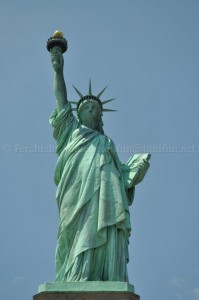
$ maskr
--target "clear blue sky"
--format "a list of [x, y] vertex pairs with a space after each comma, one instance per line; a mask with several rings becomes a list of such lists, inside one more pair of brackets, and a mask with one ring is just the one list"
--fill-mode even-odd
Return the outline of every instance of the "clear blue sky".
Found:
[[58, 222], [53, 175], [56, 159], [55, 146], [48, 118], [55, 105], [53, 89], [53, 74], [49, 54], [46, 49], [46, 41], [57, 28], [64, 32], [70, 46], [65, 56], [65, 76], [70, 100], [77, 100], [72, 84], [76, 85], [83, 93], [87, 92], [89, 79], [92, 79], [94, 93], [99, 92], [107, 83], [109, 87], [104, 95], [104, 99], [114, 97], [118, 98], [108, 106], [119, 112], [104, 115], [105, 131], [114, 141], [122, 162], [136, 152], [152, 152], [151, 168], [142, 184], [137, 187], [135, 201], [131, 208], [132, 233], [130, 241], [130, 253], [129, 274], [130, 280], [142, 300], [158, 300], [199, 299], [199, 236], [198, 232], [199, 218], [198, 176], [199, 158], [198, 126], [199, 94], [199, 0], [66, 0], [52, 1], [2, 0], [0, 6], [1, 45], [0, 50], [1, 116], [0, 120], [1, 136], [1, 193], [0, 226], [1, 234], [0, 267], [1, 277], [0, 284], [1, 298], [5, 300], [19, 299], [24, 300], [30, 299], [36, 293], [39, 284], [54, 281], [54, 255]]

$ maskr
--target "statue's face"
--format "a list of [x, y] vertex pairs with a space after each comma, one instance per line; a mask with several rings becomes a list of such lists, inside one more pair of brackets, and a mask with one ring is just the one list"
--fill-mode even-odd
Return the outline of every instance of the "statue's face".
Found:
[[100, 107], [97, 102], [88, 100], [85, 104], [84, 103], [81, 109], [81, 114], [80, 112], [81, 120], [82, 124], [84, 124], [88, 122], [89, 121], [99, 121], [100, 118], [102, 114], [101, 111]]

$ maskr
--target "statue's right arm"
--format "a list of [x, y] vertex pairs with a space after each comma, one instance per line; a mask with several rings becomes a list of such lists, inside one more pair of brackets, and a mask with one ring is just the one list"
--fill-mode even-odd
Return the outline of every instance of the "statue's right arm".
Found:
[[67, 92], [64, 77], [63, 71], [64, 61], [61, 49], [61, 48], [56, 46], [51, 49], [51, 60], [54, 71], [54, 89], [57, 105], [57, 109], [58, 113], [63, 109], [68, 102], [67, 97]]

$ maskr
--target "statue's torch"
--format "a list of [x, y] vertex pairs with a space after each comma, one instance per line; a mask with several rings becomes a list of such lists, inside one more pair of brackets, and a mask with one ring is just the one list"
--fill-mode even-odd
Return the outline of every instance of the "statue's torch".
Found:
[[64, 37], [63, 33], [60, 31], [55, 31], [53, 35], [53, 36], [48, 39], [47, 44], [46, 46], [49, 52], [50, 52], [51, 49], [56, 46], [60, 47], [62, 51], [62, 53], [66, 52], [68, 48], [68, 44], [66, 39]]

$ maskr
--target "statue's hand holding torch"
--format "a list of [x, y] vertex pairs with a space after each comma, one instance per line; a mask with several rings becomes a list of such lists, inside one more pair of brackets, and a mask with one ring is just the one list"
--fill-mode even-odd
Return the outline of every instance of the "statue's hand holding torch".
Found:
[[48, 50], [51, 54], [51, 61], [55, 72], [60, 73], [58, 72], [63, 72], [64, 59], [63, 58], [63, 53], [66, 52], [66, 51], [68, 47], [66, 39], [64, 37], [63, 33], [59, 31], [55, 31], [52, 37], [49, 38], [47, 42], [47, 48]]

